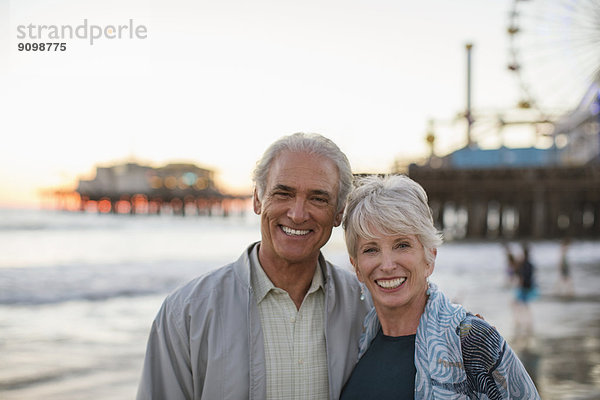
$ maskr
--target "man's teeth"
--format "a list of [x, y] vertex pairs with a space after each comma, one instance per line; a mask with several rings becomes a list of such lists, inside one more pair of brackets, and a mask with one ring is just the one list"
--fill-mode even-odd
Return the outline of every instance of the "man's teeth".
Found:
[[385, 280], [377, 280], [376, 283], [383, 288], [389, 289], [393, 289], [398, 287], [403, 283], [405, 282], [406, 278], [395, 278], [397, 279]]
[[300, 236], [308, 234], [311, 231], [309, 230], [298, 230], [294, 229], [284, 226], [282, 226], [282, 230], [288, 235]]

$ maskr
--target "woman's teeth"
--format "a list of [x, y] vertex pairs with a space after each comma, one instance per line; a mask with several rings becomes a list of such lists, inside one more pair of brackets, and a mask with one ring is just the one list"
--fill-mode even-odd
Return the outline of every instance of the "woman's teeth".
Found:
[[403, 283], [405, 282], [406, 278], [394, 278], [396, 279], [384, 280], [376, 280], [375, 282], [381, 287], [387, 289], [394, 289], [398, 287]]

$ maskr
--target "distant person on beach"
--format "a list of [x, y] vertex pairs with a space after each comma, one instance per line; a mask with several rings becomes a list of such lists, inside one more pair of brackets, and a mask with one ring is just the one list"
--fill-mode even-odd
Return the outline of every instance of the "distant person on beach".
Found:
[[506, 280], [507, 278], [506, 287], [512, 287], [516, 285], [518, 280], [517, 273], [519, 262], [515, 256], [510, 249], [509, 245], [507, 243], [503, 243], [504, 248], [507, 260], [506, 273]]
[[530, 248], [528, 243], [522, 242], [522, 250], [523, 254], [517, 268], [518, 286], [516, 287], [514, 308], [515, 320], [515, 333], [516, 337], [520, 337], [529, 338], [533, 333], [533, 319], [529, 305], [531, 301], [538, 297], [538, 292], [535, 281], [535, 268], [530, 259]]
[[237, 261], [193, 280], [166, 298], [152, 326], [137, 399], [318, 399], [337, 399], [357, 359], [362, 322], [370, 306], [370, 300], [361, 295], [359, 284], [354, 273], [334, 266], [324, 259], [320, 251], [329, 239], [334, 226], [340, 225], [347, 196], [352, 187], [353, 176], [347, 158], [333, 142], [323, 136], [298, 133], [279, 139], [269, 147], [257, 164], [253, 177], [255, 188], [253, 198], [254, 211], [260, 215], [262, 240], [249, 246]]
[[540, 399], [539, 395], [533, 382], [520, 361], [503, 337], [491, 325], [450, 301], [429, 278], [433, 271], [438, 248], [443, 240], [434, 225], [425, 190], [418, 184], [406, 176], [371, 177], [363, 178], [350, 195], [343, 224], [348, 251], [357, 276], [370, 292], [374, 306], [365, 319], [365, 331], [361, 338], [359, 360], [341, 395], [340, 400], [397, 399]]
[[557, 283], [557, 290], [558, 294], [563, 296], [570, 297], [574, 296], [574, 289], [573, 282], [571, 276], [570, 265], [568, 259], [568, 253], [571, 241], [569, 238], [564, 238], [561, 242], [560, 250], [559, 267], [559, 280]]

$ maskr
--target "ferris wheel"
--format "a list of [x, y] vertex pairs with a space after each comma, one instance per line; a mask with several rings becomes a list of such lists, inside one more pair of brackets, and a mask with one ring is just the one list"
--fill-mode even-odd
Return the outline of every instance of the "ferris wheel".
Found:
[[509, 36], [509, 70], [515, 74], [520, 90], [519, 108], [536, 110], [543, 116], [560, 115], [575, 108], [591, 84], [600, 81], [600, 0], [513, 0], [509, 16], [508, 32]]

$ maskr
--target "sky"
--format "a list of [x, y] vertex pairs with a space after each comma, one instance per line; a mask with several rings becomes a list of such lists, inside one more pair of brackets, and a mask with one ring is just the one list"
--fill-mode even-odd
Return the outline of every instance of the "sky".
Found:
[[[389, 172], [395, 160], [418, 160], [429, 154], [425, 139], [429, 119], [435, 120], [436, 153], [444, 154], [465, 145], [465, 125], [457, 117], [466, 108], [466, 43], [472, 43], [472, 106], [478, 110], [501, 110], [513, 107], [519, 99], [517, 83], [506, 68], [509, 44], [506, 31], [512, 0], [424, 0], [420, 2], [395, 0], [310, 0], [302, 1], [262, 0], [169, 0], [0, 0], [0, 207], [28, 207], [40, 204], [39, 190], [58, 187], [73, 188], [78, 178], [92, 178], [95, 166], [133, 160], [159, 166], [169, 162], [187, 161], [215, 170], [218, 183], [227, 192], [240, 193], [251, 191], [251, 172], [258, 158], [271, 142], [284, 135], [300, 131], [321, 133], [336, 142], [349, 158], [355, 172]], [[66, 43], [66, 51], [17, 51], [19, 43], [37, 43], [41, 25], [42, 41]], [[123, 28], [121, 38], [100, 37], [90, 42], [92, 25], [115, 32], [118, 26], [142, 27], [143, 36], [129, 36], [134, 29]], [[50, 38], [50, 26], [82, 26], [87, 20], [87, 36]], [[531, 135], [518, 132], [513, 139], [516, 144], [531, 145]]]

